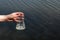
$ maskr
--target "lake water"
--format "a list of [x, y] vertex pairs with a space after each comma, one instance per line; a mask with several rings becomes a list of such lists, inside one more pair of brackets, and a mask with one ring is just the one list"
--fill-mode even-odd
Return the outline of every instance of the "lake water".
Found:
[[[24, 12], [25, 15], [25, 25], [26, 25], [26, 30], [23, 31], [19, 31], [15, 29], [16, 28], [16, 23], [15, 22], [4, 22], [4, 23], [0, 23], [1, 29], [0, 30], [1, 31], [0, 34], [2, 34], [3, 35], [4, 33], [6, 33], [5, 36], [7, 34], [13, 35], [13, 37], [12, 38], [15, 39], [14, 35], [16, 34], [16, 35], [18, 34], [21, 35], [21, 34], [23, 35], [24, 34], [31, 38], [32, 37], [32, 39], [40, 40], [41, 39], [41, 40], [45, 40], [46, 39], [47, 40], [48, 39], [48, 40], [57, 40], [60, 39], [59, 36], [60, 36], [60, 1], [59, 0], [0, 0], [0, 15], [6, 15], [12, 13], [12, 12], [21, 11], [21, 12]], [[10, 33], [11, 33], [11, 34]], [[14, 35], [13, 34], [14, 34]], [[55, 38], [56, 38], [56, 39]]]

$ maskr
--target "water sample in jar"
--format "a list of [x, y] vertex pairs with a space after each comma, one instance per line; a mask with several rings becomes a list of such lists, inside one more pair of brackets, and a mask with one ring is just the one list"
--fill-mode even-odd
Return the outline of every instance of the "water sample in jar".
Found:
[[18, 22], [17, 21], [16, 29], [19, 30], [24, 30], [25, 28], [25, 22], [24, 21], [20, 22], [22, 21]]

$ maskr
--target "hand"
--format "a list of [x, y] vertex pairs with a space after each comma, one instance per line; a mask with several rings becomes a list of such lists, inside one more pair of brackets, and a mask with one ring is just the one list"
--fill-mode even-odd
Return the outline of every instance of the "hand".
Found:
[[15, 12], [13, 13], [12, 13], [8, 15], [7, 16], [7, 21], [13, 21], [17, 22], [25, 20], [24, 19], [24, 13], [20, 12]]

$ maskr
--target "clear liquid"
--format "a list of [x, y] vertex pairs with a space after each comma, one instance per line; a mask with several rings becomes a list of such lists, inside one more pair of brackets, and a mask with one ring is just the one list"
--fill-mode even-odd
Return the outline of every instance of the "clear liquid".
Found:
[[18, 22], [16, 26], [16, 29], [19, 30], [24, 30], [25, 29], [25, 25], [24, 21], [22, 22]]

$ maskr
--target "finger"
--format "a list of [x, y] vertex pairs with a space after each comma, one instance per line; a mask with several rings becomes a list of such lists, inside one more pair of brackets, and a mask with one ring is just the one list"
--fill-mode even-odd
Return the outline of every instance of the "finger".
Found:
[[12, 20], [7, 20], [10, 21], [14, 21]]
[[7, 21], [14, 21], [12, 19], [8, 19]]
[[21, 18], [14, 18], [14, 21], [19, 22], [20, 21], [24, 21], [24, 18], [19, 19]]
[[20, 22], [20, 20], [15, 20], [17, 19], [13, 20], [16, 22]]
[[15, 17], [24, 17], [24, 13], [22, 12], [14, 12], [16, 13]]
[[17, 20], [24, 20], [24, 17], [17, 17]]
[[16, 22], [18, 22], [21, 21], [16, 18], [14, 18], [15, 23]]
[[19, 15], [14, 16], [17, 17], [24, 18], [24, 15], [20, 14], [22, 15], [19, 14]]
[[24, 13], [20, 12], [20, 16], [24, 17]]
[[25, 13], [21, 12], [15, 12], [17, 16], [18, 15], [23, 15]]
[[24, 15], [21, 15], [17, 17], [24, 18]]
[[16, 20], [24, 21], [23, 20], [25, 19], [23, 18], [16, 18]]
[[21, 21], [25, 19], [23, 18], [18, 19], [21, 20]]
[[13, 18], [7, 18], [7, 21], [13, 21]]

